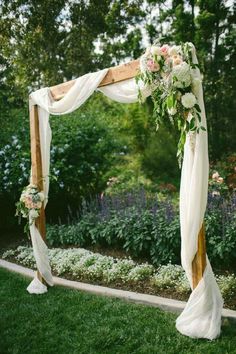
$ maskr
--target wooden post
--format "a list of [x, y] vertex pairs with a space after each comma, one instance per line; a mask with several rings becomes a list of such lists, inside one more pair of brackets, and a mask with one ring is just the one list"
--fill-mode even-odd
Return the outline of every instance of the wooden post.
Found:
[[[30, 108], [30, 129], [31, 151], [31, 156], [32, 178], [32, 183], [38, 186], [39, 191], [43, 191], [43, 184], [42, 163], [40, 143], [39, 122], [38, 113], [38, 109], [37, 105], [32, 105]], [[40, 215], [36, 220], [35, 224], [39, 231], [44, 241], [46, 238], [45, 215], [44, 207], [42, 204]], [[40, 281], [43, 282], [42, 276], [38, 269], [37, 276]]]
[[193, 284], [193, 288], [194, 290], [202, 278], [206, 265], [206, 248], [205, 233], [205, 229], [204, 224], [203, 224], [198, 235], [198, 250], [196, 254], [192, 263], [192, 270]]

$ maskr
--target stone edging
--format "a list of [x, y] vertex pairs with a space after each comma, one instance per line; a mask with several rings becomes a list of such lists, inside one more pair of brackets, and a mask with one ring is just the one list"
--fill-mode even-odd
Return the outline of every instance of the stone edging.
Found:
[[[139, 293], [117, 289], [96, 285], [74, 281], [69, 280], [62, 278], [57, 277], [53, 277], [54, 283], [56, 285], [88, 292], [94, 294], [112, 297], [118, 298], [135, 303], [147, 305], [157, 307], [163, 310], [173, 312], [180, 313], [185, 308], [186, 302], [157, 296]], [[10, 271], [16, 272], [20, 274], [28, 277], [33, 278], [35, 273], [34, 271], [28, 268], [0, 259], [0, 266]], [[222, 318], [225, 319], [236, 321], [236, 311], [227, 309], [223, 309]]]

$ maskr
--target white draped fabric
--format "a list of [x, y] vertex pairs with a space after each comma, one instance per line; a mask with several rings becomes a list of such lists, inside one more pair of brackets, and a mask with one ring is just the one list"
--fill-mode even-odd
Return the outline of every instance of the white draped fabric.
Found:
[[[181, 250], [182, 264], [192, 287], [192, 262], [197, 250], [198, 233], [203, 222], [207, 201], [208, 179], [208, 157], [207, 134], [204, 130], [194, 136], [188, 136], [185, 144], [180, 193], [180, 209], [181, 237], [182, 241]], [[97, 88], [107, 72], [108, 68], [98, 72], [85, 75], [77, 79], [74, 85], [61, 101], [54, 101], [48, 88], [41, 89], [31, 94], [31, 104], [37, 104], [39, 108], [40, 139], [44, 182], [45, 203], [43, 207], [46, 207], [49, 185], [50, 146], [51, 138], [51, 131], [49, 121], [49, 114], [59, 115], [69, 113], [80, 107], [91, 95], [97, 89], [113, 100], [123, 103], [130, 103], [138, 101], [138, 88], [134, 78], [104, 87]], [[221, 316], [223, 301], [208, 260], [207, 265], [202, 279], [198, 285], [193, 291], [184, 310], [176, 322], [176, 327], [181, 333], [194, 338], [203, 338], [214, 339], [220, 334]], [[37, 267], [49, 286], [53, 284], [46, 246], [36, 227], [32, 225], [30, 230]], [[35, 278], [27, 289], [32, 293], [43, 293], [48, 289]], [[201, 109], [202, 123], [206, 127], [206, 122], [202, 89], [201, 84], [197, 94], [198, 103]], [[149, 92], [145, 88], [141, 87], [144, 96], [148, 96]], [[196, 77], [201, 77], [197, 68], [192, 74]], [[193, 61], [197, 63], [194, 46], [193, 51]]]
[[[198, 235], [203, 222], [207, 203], [208, 181], [209, 169], [207, 132], [200, 130], [199, 134], [195, 134], [195, 136], [188, 135], [184, 148], [184, 156], [182, 168], [180, 194], [180, 213], [181, 235], [181, 258], [182, 264], [192, 288], [192, 262], [197, 251], [198, 245]], [[181, 333], [194, 338], [201, 338], [214, 339], [220, 334], [221, 322], [221, 315], [223, 304], [223, 300], [216, 282], [208, 258], [207, 265], [202, 278], [197, 287], [193, 290], [184, 310], [178, 318], [176, 322], [176, 327]], [[202, 86], [201, 84], [196, 94], [198, 103], [201, 109], [201, 115], [202, 125], [206, 128], [206, 120]], [[201, 79], [200, 71], [196, 68], [192, 73], [193, 77]], [[193, 63], [197, 63], [197, 59], [194, 46], [192, 49]]]

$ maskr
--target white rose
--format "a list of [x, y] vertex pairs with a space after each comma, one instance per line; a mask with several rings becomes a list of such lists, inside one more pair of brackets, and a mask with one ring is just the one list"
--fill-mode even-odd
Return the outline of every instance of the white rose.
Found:
[[171, 107], [173, 108], [168, 109], [168, 113], [171, 115], [175, 115], [177, 112], [176, 108], [175, 107]]
[[181, 101], [184, 107], [187, 108], [191, 108], [195, 105], [197, 101], [195, 95], [191, 93], [187, 93], [182, 96]]
[[39, 192], [38, 195], [39, 197], [41, 202], [44, 201], [44, 196], [43, 192]]
[[39, 215], [38, 211], [34, 209], [33, 209], [31, 210], [30, 210], [29, 214], [29, 218], [32, 220], [36, 219]]
[[156, 55], [160, 55], [161, 54], [161, 50], [160, 47], [156, 46], [152, 46], [151, 49], [151, 53], [153, 56]]
[[178, 55], [180, 47], [179, 49], [179, 46], [173, 46], [169, 48], [168, 54], [171, 56]]
[[172, 73], [173, 79], [174, 77], [177, 79], [173, 83], [174, 86], [180, 88], [188, 87], [191, 83], [190, 65], [185, 62], [182, 62], [182, 63], [173, 67]]
[[198, 78], [194, 78], [192, 82], [192, 89], [194, 94], [196, 95], [198, 94], [201, 83], [201, 80]]

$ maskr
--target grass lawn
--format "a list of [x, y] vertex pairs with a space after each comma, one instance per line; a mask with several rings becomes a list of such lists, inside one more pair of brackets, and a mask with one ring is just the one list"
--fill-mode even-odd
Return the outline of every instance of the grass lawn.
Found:
[[87, 354], [169, 354], [176, 353], [180, 354], [189, 353], [200, 354], [204, 353], [211, 354], [218, 354], [236, 353], [236, 326], [225, 323], [222, 328], [222, 334], [220, 338], [212, 342], [205, 340], [195, 340], [182, 336], [175, 328], [175, 321], [176, 315], [161, 311], [155, 308], [132, 304], [119, 300], [97, 296], [59, 287], [51, 288], [47, 294], [41, 295], [30, 295], [25, 291], [30, 280], [0, 268], [0, 353], [20, 353], [24, 354], [59, 353], [68, 354], [72, 353]]

